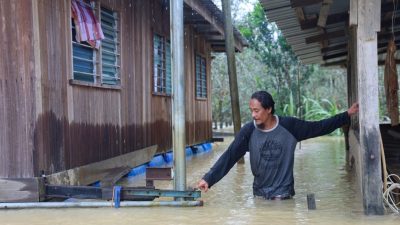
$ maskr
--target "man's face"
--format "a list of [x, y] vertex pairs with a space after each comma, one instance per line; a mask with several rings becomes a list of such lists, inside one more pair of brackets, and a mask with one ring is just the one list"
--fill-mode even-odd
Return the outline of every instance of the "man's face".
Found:
[[262, 128], [266, 122], [272, 115], [271, 113], [272, 109], [273, 108], [269, 108], [267, 109], [263, 108], [260, 102], [256, 99], [251, 99], [249, 103], [249, 106], [252, 113], [252, 117], [258, 127]]

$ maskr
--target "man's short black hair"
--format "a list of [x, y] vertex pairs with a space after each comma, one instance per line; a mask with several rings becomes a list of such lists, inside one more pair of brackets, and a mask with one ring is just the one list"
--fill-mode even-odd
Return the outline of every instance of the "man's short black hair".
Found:
[[252, 94], [251, 99], [255, 99], [259, 101], [264, 109], [267, 109], [272, 108], [271, 112], [273, 115], [275, 111], [274, 106], [275, 103], [271, 95], [271, 94], [266, 91], [257, 91]]

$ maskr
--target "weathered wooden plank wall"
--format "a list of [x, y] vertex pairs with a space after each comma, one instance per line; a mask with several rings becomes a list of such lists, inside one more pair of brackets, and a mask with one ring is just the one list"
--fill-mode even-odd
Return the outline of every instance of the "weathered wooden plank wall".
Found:
[[9, 1], [0, 1], [0, 50], [1, 54], [0, 61], [0, 164], [0, 177], [28, 177], [33, 176], [33, 162], [32, 158], [33, 150], [33, 136], [32, 129], [34, 118], [35, 106], [31, 96], [34, 96], [33, 83], [34, 66], [33, 65], [34, 59], [32, 32], [32, 2], [27, 0], [23, 1], [15, 0]]
[[[62, 170], [69, 164], [67, 152], [64, 150], [69, 148], [68, 135], [67, 111], [68, 107], [67, 96], [67, 85], [68, 80], [67, 59], [67, 43], [69, 39], [66, 35], [65, 23], [67, 8], [66, 4], [62, 1], [48, 1], [42, 0], [37, 2], [38, 18], [39, 40], [40, 56], [41, 80], [38, 82], [41, 89], [42, 98], [40, 103], [42, 112], [37, 119], [34, 130], [35, 138], [35, 149], [34, 158], [35, 174], [38, 175], [42, 169], [45, 172]], [[28, 101], [35, 101], [33, 95]]]
[[[39, 0], [32, 6], [31, 1], [0, 1], [1, 31], [0, 49], [6, 53], [0, 60], [0, 124], [6, 124], [6, 128], [0, 131], [0, 177], [28, 177], [40, 175], [41, 171], [48, 174], [95, 162], [157, 144], [162, 152], [172, 147], [171, 124], [171, 99], [167, 96], [152, 95], [153, 57], [153, 32], [169, 37], [169, 11], [161, 6], [161, 1], [133, 0], [100, 0], [101, 4], [118, 12], [120, 17], [121, 65], [121, 89], [117, 90], [70, 84], [69, 81], [72, 77], [72, 56], [70, 20], [70, 1], [59, 0], [55, 1]], [[185, 59], [187, 106], [187, 144], [190, 145], [211, 139], [211, 108], [210, 97], [207, 101], [195, 99], [195, 74], [194, 53], [199, 52], [207, 58], [208, 82], [208, 97], [211, 93], [210, 86], [210, 47], [202, 37], [196, 35], [192, 27], [186, 27]], [[38, 32], [33, 32], [32, 12], [37, 15]], [[37, 47], [32, 36], [38, 39]], [[41, 63], [35, 64], [39, 57]], [[35, 83], [36, 78], [40, 79]]]
[[[208, 96], [207, 100], [200, 100], [196, 99], [195, 94], [195, 85], [193, 89], [192, 88], [194, 98], [190, 100], [193, 102], [188, 104], [193, 104], [194, 101], [195, 108], [193, 112], [192, 112], [195, 116], [193, 120], [190, 121], [193, 123], [194, 129], [194, 142], [200, 142], [205, 137], [211, 137], [212, 133], [211, 98], [211, 81], [210, 77], [211, 71], [211, 58], [210, 51], [211, 53], [211, 48], [205, 41], [203, 37], [195, 34], [194, 37], [194, 46], [195, 52], [197, 52], [201, 55], [206, 58], [207, 62], [206, 66], [207, 74], [207, 92], [208, 90], [207, 96]], [[191, 71], [193, 80], [191, 83], [195, 84], [195, 67]], [[194, 53], [192, 53], [193, 57], [190, 57], [194, 60]], [[193, 64], [195, 66], [194, 61]]]
[[[210, 77], [211, 71], [211, 57], [210, 53], [211, 51], [210, 47], [201, 36], [195, 33], [193, 27], [187, 26], [185, 30], [185, 50], [184, 54], [186, 55], [185, 59], [187, 62], [185, 63], [186, 85], [186, 127], [187, 132], [186, 137], [187, 143], [196, 144], [203, 141], [207, 137], [212, 137], [211, 117], [212, 119], [211, 110], [211, 81]], [[208, 90], [207, 96], [209, 96], [207, 100], [199, 99], [196, 98], [196, 87], [195, 66], [196, 68], [195, 59], [195, 54], [199, 54], [207, 59], [206, 71], [207, 69], [207, 84]]]

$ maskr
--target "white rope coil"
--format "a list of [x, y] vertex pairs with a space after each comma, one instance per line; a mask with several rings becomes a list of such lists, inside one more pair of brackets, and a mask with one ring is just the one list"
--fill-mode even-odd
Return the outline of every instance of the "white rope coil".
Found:
[[[395, 213], [400, 214], [400, 208], [399, 210], [400, 205], [400, 201], [398, 202], [396, 202], [396, 197], [399, 197], [400, 195], [400, 183], [397, 183], [396, 180], [400, 182], [400, 178], [398, 175], [394, 174], [391, 174], [387, 176], [387, 187], [386, 191], [383, 192], [383, 197], [384, 201], [389, 208]], [[397, 189], [399, 191], [394, 191]]]

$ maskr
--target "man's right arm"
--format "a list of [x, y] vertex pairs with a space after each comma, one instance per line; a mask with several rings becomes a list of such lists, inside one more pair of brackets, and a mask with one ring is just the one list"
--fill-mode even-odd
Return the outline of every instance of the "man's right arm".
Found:
[[239, 159], [245, 155], [246, 151], [250, 148], [248, 147], [251, 134], [254, 129], [254, 124], [251, 122], [243, 126], [238, 134], [225, 152], [221, 156], [213, 166], [208, 173], [204, 174], [203, 180], [208, 183], [208, 188], [216, 183], [226, 175], [233, 166]]

